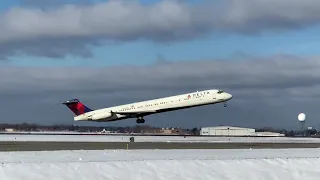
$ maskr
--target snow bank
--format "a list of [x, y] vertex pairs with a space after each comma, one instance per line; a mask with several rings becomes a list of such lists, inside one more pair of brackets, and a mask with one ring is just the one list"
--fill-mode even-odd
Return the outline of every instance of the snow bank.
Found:
[[320, 173], [320, 149], [260, 150], [248, 150], [142, 150], [128, 151], [122, 150], [118, 151], [114, 150], [100, 151], [67, 151], [45, 152], [6, 152], [0, 153], [1, 162], [0, 167], [0, 174], [1, 180], [21, 180], [25, 179], [32, 180], [54, 179], [65, 180], [139, 180], [145, 179], [150, 180], [196, 180], [268, 180], [276, 179], [287, 180], [318, 180]]
[[51, 163], [41, 164], [10, 164], [1, 167], [0, 174], [2, 180], [21, 180], [25, 179], [32, 180], [55, 179], [64, 180], [74, 180], [78, 179], [85, 180], [140, 180], [144, 179], [149, 180], [211, 180], [274, 180], [302, 180], [318, 180], [320, 172], [320, 161], [317, 159], [300, 160], [296, 159], [290, 160], [276, 159], [274, 160], [249, 160], [231, 161], [214, 160], [204, 161], [199, 160], [175, 161], [154, 161], [130, 162], [88, 163], [71, 163], [55, 164]]

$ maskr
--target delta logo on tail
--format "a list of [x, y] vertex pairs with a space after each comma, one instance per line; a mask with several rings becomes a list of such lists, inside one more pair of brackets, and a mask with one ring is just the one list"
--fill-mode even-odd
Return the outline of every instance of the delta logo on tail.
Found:
[[74, 99], [66, 101], [62, 104], [64, 104], [72, 111], [73, 111], [74, 114], [78, 116], [88, 112], [93, 111], [93, 110], [87, 107], [83, 104], [77, 99]]

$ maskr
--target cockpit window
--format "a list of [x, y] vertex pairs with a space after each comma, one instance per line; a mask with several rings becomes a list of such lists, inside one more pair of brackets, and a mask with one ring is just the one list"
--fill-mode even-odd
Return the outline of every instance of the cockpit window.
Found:
[[217, 90], [219, 91], [216, 93], [220, 94], [224, 92], [222, 90]]

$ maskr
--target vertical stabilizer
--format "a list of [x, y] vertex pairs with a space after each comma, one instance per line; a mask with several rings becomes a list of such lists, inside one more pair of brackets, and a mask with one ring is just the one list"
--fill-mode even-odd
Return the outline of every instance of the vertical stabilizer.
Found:
[[65, 105], [76, 115], [78, 116], [85, 113], [92, 111], [93, 111], [93, 110], [87, 107], [83, 104], [77, 99], [71, 99], [73, 100], [69, 100], [63, 103]]

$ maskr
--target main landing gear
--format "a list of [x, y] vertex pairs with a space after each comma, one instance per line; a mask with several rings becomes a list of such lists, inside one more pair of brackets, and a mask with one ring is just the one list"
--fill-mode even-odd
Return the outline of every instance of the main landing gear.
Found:
[[138, 119], [136, 121], [138, 124], [145, 123], [145, 119], [144, 121], [143, 117], [138, 117]]

